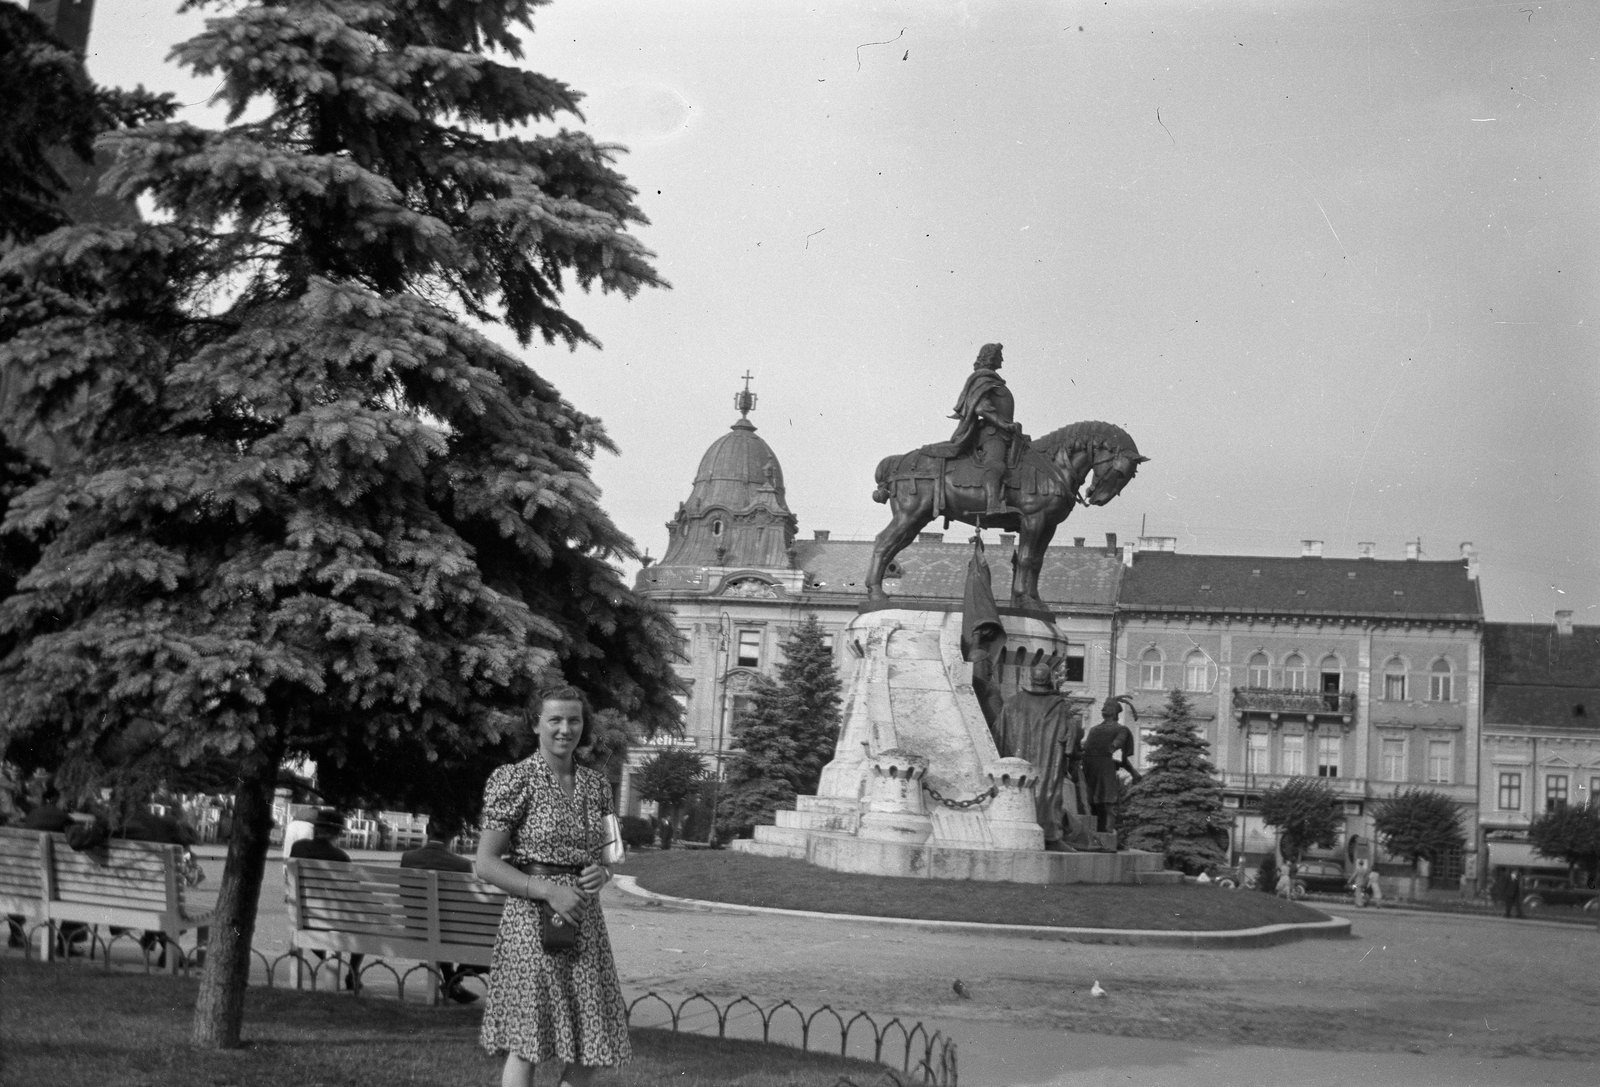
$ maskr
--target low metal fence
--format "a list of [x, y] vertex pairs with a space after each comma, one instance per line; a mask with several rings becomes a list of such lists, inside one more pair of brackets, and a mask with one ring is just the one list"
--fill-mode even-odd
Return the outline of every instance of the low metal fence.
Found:
[[[676, 1001], [651, 989], [627, 1002], [628, 1024], [685, 1033], [710, 1033], [713, 1021], [717, 1038], [729, 1038], [729, 1023], [758, 1022], [761, 1043], [787, 1045], [809, 1052], [831, 1052], [836, 1038], [838, 1056], [869, 1060], [886, 1068], [876, 1078], [862, 1081], [842, 1076], [833, 1087], [958, 1087], [957, 1046], [953, 1039], [918, 1022], [908, 1023], [897, 1015], [881, 1022], [867, 1012], [842, 1012], [827, 1004], [809, 1011], [786, 999], [767, 1007], [742, 994], [722, 1004], [700, 991]], [[342, 952], [324, 956], [294, 948], [272, 957], [253, 946], [249, 954], [262, 971], [251, 973], [251, 985], [263, 976], [267, 988], [292, 985], [299, 990], [343, 989], [359, 996], [373, 987], [368, 977], [374, 974], [392, 981], [398, 1000], [406, 1001], [408, 986], [418, 986], [428, 1000], [439, 994], [445, 981], [432, 963], [417, 963], [404, 970], [379, 957], [366, 956], [356, 971]], [[126, 953], [122, 965], [143, 966], [146, 973], [169, 968], [184, 976], [203, 966], [205, 948], [148, 940], [141, 932], [41, 921], [29, 927], [10, 926], [23, 941], [23, 957], [33, 958], [45, 932], [62, 958], [80, 955], [111, 970], [113, 949]]]

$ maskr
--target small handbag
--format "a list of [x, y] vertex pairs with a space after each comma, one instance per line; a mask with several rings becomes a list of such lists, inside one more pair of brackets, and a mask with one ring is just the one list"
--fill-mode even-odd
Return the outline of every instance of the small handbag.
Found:
[[537, 900], [541, 929], [541, 946], [546, 952], [574, 950], [577, 946], [579, 926], [568, 922], [557, 913], [546, 900]]

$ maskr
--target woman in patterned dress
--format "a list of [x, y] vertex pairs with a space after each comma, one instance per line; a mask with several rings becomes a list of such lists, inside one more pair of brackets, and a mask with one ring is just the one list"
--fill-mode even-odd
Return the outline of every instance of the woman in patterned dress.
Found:
[[[475, 867], [478, 877], [508, 892], [492, 960], [480, 1042], [489, 1052], [506, 1054], [501, 1087], [531, 1087], [537, 1062], [563, 1060], [562, 1086], [581, 1087], [589, 1083], [593, 1067], [618, 1065], [632, 1059], [625, 1007], [597, 894], [611, 873], [595, 861], [602, 843], [603, 817], [612, 811], [609, 786], [601, 774], [575, 764], [574, 753], [590, 736], [593, 714], [582, 693], [569, 685], [543, 693], [538, 703], [538, 750], [527, 760], [495, 770], [487, 784]], [[567, 951], [543, 951], [538, 903], [541, 899], [579, 932], [577, 948]]]

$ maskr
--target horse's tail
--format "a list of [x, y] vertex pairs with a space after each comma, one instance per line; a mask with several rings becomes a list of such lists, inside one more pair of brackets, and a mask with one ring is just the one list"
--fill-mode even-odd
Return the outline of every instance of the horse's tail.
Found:
[[877, 503], [886, 503], [891, 495], [888, 486], [894, 468], [903, 457], [899, 455], [892, 455], [881, 460], [875, 471], [875, 481], [877, 485], [871, 496], [873, 501]]

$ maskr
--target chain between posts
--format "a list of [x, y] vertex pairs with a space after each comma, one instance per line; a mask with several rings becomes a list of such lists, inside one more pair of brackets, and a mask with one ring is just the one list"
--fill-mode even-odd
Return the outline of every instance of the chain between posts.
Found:
[[938, 802], [949, 808], [957, 810], [965, 810], [975, 806], [998, 795], [998, 786], [992, 786], [987, 791], [967, 800], [954, 800], [946, 798], [930, 785], [923, 781], [922, 788], [926, 791]]

